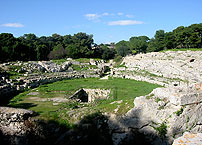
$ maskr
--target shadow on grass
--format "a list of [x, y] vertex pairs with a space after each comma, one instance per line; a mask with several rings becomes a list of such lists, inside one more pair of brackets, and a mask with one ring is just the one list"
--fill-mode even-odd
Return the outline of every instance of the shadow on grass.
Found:
[[19, 104], [9, 105], [7, 106], [17, 108], [30, 109], [32, 107], [38, 106], [36, 105], [38, 104], [30, 103], [17, 103]]
[[1, 102], [0, 100], [0, 106], [7, 106], [12, 98], [20, 93], [19, 91], [13, 91], [15, 92], [11, 92], [8, 94], [0, 94], [0, 98]]

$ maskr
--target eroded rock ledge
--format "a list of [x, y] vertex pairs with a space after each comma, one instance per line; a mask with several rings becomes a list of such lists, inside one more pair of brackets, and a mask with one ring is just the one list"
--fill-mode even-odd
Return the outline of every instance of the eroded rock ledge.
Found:
[[88, 144], [92, 145], [96, 144], [97, 145], [113, 145], [109, 128], [107, 122], [107, 118], [99, 113], [84, 117], [77, 125], [76, 127], [72, 128], [65, 126], [53, 121], [49, 122], [41, 120], [33, 119], [34, 112], [29, 110], [12, 108], [6, 107], [0, 107], [0, 141], [1, 145], [59, 145], [79, 145]]
[[122, 63], [125, 67], [114, 68], [111, 72], [111, 76], [132, 79], [154, 83], [164, 86], [163, 88], [158, 88], [146, 96], [141, 96], [134, 99], [134, 107], [127, 113], [124, 116], [118, 117], [112, 114], [110, 116], [112, 123], [111, 128], [117, 128], [118, 131], [113, 136], [116, 141], [115, 144], [118, 145], [123, 140], [131, 136], [132, 132], [131, 129], [144, 134], [151, 144], [156, 145], [164, 145], [171, 144], [178, 137], [182, 136], [184, 132], [197, 133], [202, 132], [201, 122], [202, 120], [202, 109], [201, 105], [202, 101], [202, 65], [201, 61], [202, 51], [195, 52], [189, 51], [182, 51], [174, 52], [169, 51], [165, 52], [155, 52], [144, 54], [139, 54], [135, 56], [129, 56], [125, 57]]

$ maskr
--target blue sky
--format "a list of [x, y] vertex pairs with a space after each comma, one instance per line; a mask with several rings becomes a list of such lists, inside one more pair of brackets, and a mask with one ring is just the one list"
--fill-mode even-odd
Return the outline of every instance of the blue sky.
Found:
[[102, 0], [98, 1], [94, 0], [0, 0], [0, 33], [11, 33], [18, 37], [28, 33], [35, 33], [38, 37], [43, 36], [49, 36], [55, 33], [62, 35], [73, 34], [80, 32], [84, 32], [88, 34], [93, 34], [94, 41], [97, 43], [117, 42], [121, 40], [127, 40], [133, 36], [140, 36], [145, 35], [149, 37], [153, 37], [156, 31], [162, 29], [167, 32], [172, 30], [179, 26], [187, 26], [196, 23], [202, 23], [202, 0], [169, 0], [167, 1], [159, 0]]

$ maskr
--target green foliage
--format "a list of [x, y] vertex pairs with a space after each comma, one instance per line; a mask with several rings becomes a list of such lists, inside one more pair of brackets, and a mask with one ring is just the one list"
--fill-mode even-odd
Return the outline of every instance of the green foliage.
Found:
[[148, 42], [149, 38], [146, 36], [140, 36], [138, 37], [131, 37], [129, 41], [130, 50], [131, 48], [133, 53], [134, 54], [139, 53], [143, 52], [141, 53], [145, 53], [148, 46]]
[[119, 55], [124, 56], [131, 53], [134, 54], [142, 52], [155, 52], [159, 51], [176, 49], [187, 48], [197, 48], [199, 51], [201, 47], [202, 49], [202, 23], [198, 24], [193, 24], [187, 27], [182, 26], [178, 27], [171, 32], [164, 32], [164, 30], [157, 30], [154, 37], [149, 40], [148, 36], [131, 37], [129, 41], [121, 41], [116, 44], [116, 47], [118, 43], [120, 46], [116, 48]]
[[147, 95], [146, 98], [146, 99], [150, 99], [155, 95], [153, 94], [149, 94], [151, 95]]
[[123, 41], [118, 42], [115, 46], [116, 49], [118, 54], [119, 55], [123, 57], [129, 54], [131, 54], [131, 51], [129, 46], [129, 42], [127, 41], [121, 40]]
[[58, 59], [67, 57], [76, 58], [93, 58], [112, 59], [117, 54], [124, 57], [129, 54], [133, 54], [149, 52], [167, 50], [186, 48], [190, 49], [193, 48], [199, 49], [202, 48], [202, 23], [198, 24], [193, 24], [187, 27], [181, 26], [178, 27], [171, 32], [164, 32], [164, 30], [160, 30], [156, 31], [154, 38], [150, 39], [146, 36], [131, 37], [129, 41], [125, 41], [123, 40], [115, 44], [111, 43], [110, 45], [99, 44], [101, 45], [94, 44], [93, 35], [89, 35], [81, 32], [73, 35], [74, 36], [68, 35], [62, 36], [58, 34], [54, 34], [48, 37], [44, 36], [38, 37], [34, 34], [25, 34], [18, 38], [14, 38], [13, 34], [7, 33], [0, 33], [0, 61], [3, 62], [7, 61], [24, 60], [22, 61], [37, 60]]
[[52, 34], [54, 35], [48, 37], [44, 36], [43, 36], [39, 38], [34, 34], [25, 34], [19, 38], [15, 38], [12, 34], [6, 33], [1, 33], [0, 36], [0, 61], [29, 60], [41, 60], [54, 59], [58, 59], [65, 58], [66, 56], [74, 58], [86, 57], [90, 57], [94, 56], [94, 52], [91, 47], [93, 43], [93, 35], [88, 35], [85, 33], [80, 33], [82, 32], [75, 34], [74, 36], [68, 35], [62, 36], [58, 34]]
[[117, 55], [114, 59], [115, 64], [114, 67], [120, 67], [123, 59], [122, 56]]
[[[165, 138], [165, 137], [167, 133], [167, 127], [166, 122], [160, 123], [162, 124], [157, 124], [153, 122], [154, 126], [153, 124], [152, 126], [158, 133], [160, 137]], [[158, 125], [157, 127], [155, 126]]]
[[158, 96], [156, 99], [155, 97], [155, 102], [159, 103], [157, 102], [162, 101], [162, 98], [161, 100]]
[[66, 55], [66, 51], [61, 44], [59, 44], [55, 47], [54, 48], [48, 55], [48, 58], [51, 59], [61, 59], [65, 57]]
[[103, 48], [103, 52], [102, 57], [104, 60], [108, 60], [114, 58], [115, 53], [114, 50], [115, 49], [111, 49], [107, 47], [105, 48]]
[[183, 113], [184, 109], [184, 107], [181, 107], [180, 110], [179, 110], [175, 112], [174, 113], [178, 116], [179, 116]]

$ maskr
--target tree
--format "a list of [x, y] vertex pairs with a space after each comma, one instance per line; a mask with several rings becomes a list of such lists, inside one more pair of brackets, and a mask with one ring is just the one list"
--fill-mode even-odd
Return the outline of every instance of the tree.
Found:
[[7, 61], [14, 60], [13, 58], [15, 55], [15, 50], [17, 50], [18, 44], [20, 43], [18, 43], [16, 38], [12, 35], [14, 34], [6, 33], [1, 33], [0, 36], [0, 60], [3, 61]]
[[92, 47], [91, 47], [93, 43], [93, 35], [88, 35], [85, 33], [80, 32], [80, 33], [75, 34], [72, 38], [73, 42], [73, 46], [74, 44], [79, 53], [78, 54], [79, 56], [77, 57], [89, 57], [93, 55]]
[[164, 30], [158, 30], [159, 31], [156, 31], [155, 38], [157, 49], [156, 47], [155, 51], [160, 51], [164, 49], [165, 47], [165, 34]]
[[73, 45], [67, 45], [69, 46], [65, 48], [67, 56], [67, 57], [74, 58], [79, 58], [80, 54], [79, 50], [76, 46], [72, 44]]
[[141, 36], [137, 37], [131, 37], [129, 41], [129, 43], [130, 47], [133, 52], [134, 53], [138, 53], [142, 52], [145, 53], [148, 46], [148, 42], [149, 38], [146, 36]]
[[36, 49], [37, 53], [37, 60], [47, 60], [48, 57], [47, 57], [49, 53], [49, 50], [46, 45], [42, 44], [43, 45], [38, 45]]
[[173, 32], [167, 32], [169, 33], [165, 33], [165, 48], [168, 49], [174, 49], [176, 46], [175, 42], [175, 38]]
[[184, 48], [185, 37], [184, 28], [185, 30], [184, 26], [180, 26], [175, 29], [173, 31], [175, 38], [176, 48]]
[[154, 52], [158, 51], [158, 47], [157, 42], [154, 38], [151, 38], [148, 44], [147, 52]]
[[103, 45], [101, 46], [102, 52], [102, 56], [101, 54], [102, 58], [102, 59], [107, 60], [114, 58], [115, 52], [113, 48], [109, 48], [107, 45]]
[[129, 46], [129, 42], [123, 40], [119, 42], [115, 45], [116, 51], [117, 49], [117, 54], [123, 57], [129, 54], [131, 54], [131, 51]]

